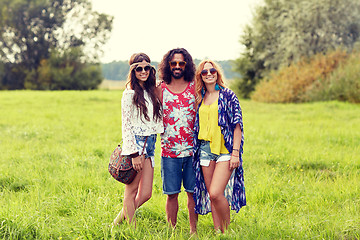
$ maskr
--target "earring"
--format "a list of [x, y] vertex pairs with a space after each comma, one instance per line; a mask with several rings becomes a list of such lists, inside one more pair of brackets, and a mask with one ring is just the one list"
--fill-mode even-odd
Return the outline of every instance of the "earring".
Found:
[[204, 86], [201, 90], [201, 94], [203, 98], [205, 94], [205, 91]]
[[220, 85], [219, 87], [218, 83], [216, 83], [215, 88], [216, 91], [219, 91], [220, 89]]

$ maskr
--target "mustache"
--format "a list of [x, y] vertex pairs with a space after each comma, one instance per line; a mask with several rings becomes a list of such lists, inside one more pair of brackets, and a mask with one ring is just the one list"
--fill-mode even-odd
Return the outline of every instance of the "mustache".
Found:
[[181, 68], [174, 68], [171, 70], [172, 72], [178, 70], [183, 72], [184, 70]]

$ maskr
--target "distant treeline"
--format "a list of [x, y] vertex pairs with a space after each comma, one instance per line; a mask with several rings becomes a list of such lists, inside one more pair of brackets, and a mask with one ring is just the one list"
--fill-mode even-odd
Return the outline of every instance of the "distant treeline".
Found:
[[[126, 80], [129, 69], [128, 61], [113, 61], [113, 62], [102, 64], [102, 72], [105, 79], [112, 80]], [[217, 61], [221, 66], [224, 72], [226, 79], [231, 80], [229, 79], [233, 79], [236, 77], [240, 77], [239, 73], [235, 72], [232, 70], [233, 66], [232, 64], [232, 60], [228, 60], [224, 61]], [[197, 66], [199, 64], [201, 60], [195, 59], [194, 61]], [[153, 64], [157, 69], [158, 63], [159, 62], [152, 62], [152, 66]]]

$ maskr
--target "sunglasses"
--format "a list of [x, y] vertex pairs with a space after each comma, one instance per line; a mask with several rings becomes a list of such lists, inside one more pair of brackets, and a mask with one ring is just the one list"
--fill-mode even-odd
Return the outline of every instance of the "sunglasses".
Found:
[[186, 63], [185, 61], [170, 61], [169, 63], [171, 67], [176, 67], [178, 64], [181, 68], [185, 67]]
[[211, 73], [209, 74], [213, 74], [212, 75], [218, 72], [217, 71], [215, 68], [212, 68], [208, 70], [206, 69], [202, 70], [201, 73], [202, 76], [206, 76], [208, 73], [209, 72]]
[[146, 72], [150, 71], [150, 66], [145, 66], [144, 68], [140, 66], [139, 66], [135, 68], [135, 71], [138, 72], [142, 72], [144, 69]]

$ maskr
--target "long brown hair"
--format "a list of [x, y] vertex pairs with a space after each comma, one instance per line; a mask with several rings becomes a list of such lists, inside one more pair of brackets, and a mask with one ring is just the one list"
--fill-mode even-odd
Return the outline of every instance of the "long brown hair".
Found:
[[221, 67], [216, 62], [212, 60], [207, 59], [202, 61], [201, 61], [198, 66], [195, 73], [195, 86], [196, 106], [198, 106], [202, 100], [203, 98], [203, 94], [201, 93], [202, 89], [204, 91], [206, 91], [206, 88], [204, 84], [202, 79], [201, 72], [203, 69], [205, 64], [208, 63], [212, 64], [212, 65], [217, 71], [217, 84], [222, 87], [225, 88], [226, 86], [224, 82], [224, 75]]
[[139, 111], [144, 117], [147, 121], [151, 121], [148, 115], [148, 110], [146, 106], [144, 95], [144, 89], [148, 93], [151, 99], [153, 106], [154, 111], [153, 112], [153, 119], [157, 121], [162, 118], [162, 105], [161, 101], [159, 97], [156, 93], [156, 70], [152, 65], [151, 67], [148, 79], [144, 83], [144, 88], [140, 85], [138, 80], [135, 74], [135, 69], [138, 65], [135, 63], [140, 63], [145, 60], [150, 66], [151, 61], [148, 55], [144, 53], [134, 53], [130, 58], [129, 62], [130, 68], [127, 79], [126, 86], [130, 86], [129, 87], [136, 92], [135, 93], [133, 98], [133, 102], [135, 106], [139, 109]]

